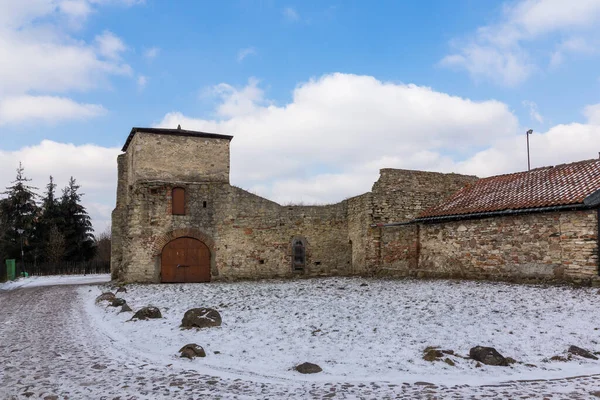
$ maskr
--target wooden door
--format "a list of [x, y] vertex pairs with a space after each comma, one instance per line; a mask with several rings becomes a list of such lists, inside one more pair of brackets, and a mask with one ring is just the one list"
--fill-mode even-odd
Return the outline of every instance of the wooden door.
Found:
[[196, 239], [184, 237], [175, 239], [168, 243], [163, 249], [161, 257], [161, 282], [184, 282], [188, 283], [199, 282], [210, 282], [210, 251], [204, 243]]

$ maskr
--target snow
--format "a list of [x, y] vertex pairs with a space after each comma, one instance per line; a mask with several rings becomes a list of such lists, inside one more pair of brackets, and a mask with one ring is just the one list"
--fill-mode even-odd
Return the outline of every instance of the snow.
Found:
[[[597, 289], [550, 286], [453, 281], [379, 280], [356, 278], [325, 278], [304, 280], [197, 284], [127, 285], [128, 293], [119, 293], [134, 310], [149, 305], [157, 306], [163, 314], [162, 320], [130, 321], [132, 313], [119, 313], [119, 309], [95, 304], [94, 299], [108, 287], [100, 286], [90, 291], [89, 286], [78, 289], [94, 328], [111, 339], [115, 355], [142, 354], [151, 362], [223, 377], [244, 377], [267, 382], [377, 382], [396, 383], [424, 381], [445, 385], [469, 384], [480, 385], [527, 379], [548, 379], [600, 373], [600, 362], [574, 357], [570, 362], [547, 362], [548, 357], [566, 354], [567, 347], [574, 345], [599, 352], [600, 310], [597, 303]], [[448, 355], [457, 364], [453, 368], [442, 361], [430, 362], [421, 359], [426, 346], [439, 346], [466, 357], [475, 345], [492, 346], [505, 356], [520, 362], [509, 367], [475, 366], [475, 361]], [[179, 328], [184, 312], [189, 308], [208, 307], [217, 309], [223, 317], [222, 327], [184, 330]], [[187, 343], [197, 343], [206, 349], [207, 357], [190, 360], [178, 358], [178, 350]], [[302, 376], [291, 368], [303, 362], [316, 363], [324, 369], [322, 373]]]
[[72, 285], [95, 284], [104, 283], [110, 281], [110, 274], [93, 274], [89, 275], [69, 275], [47, 276], [31, 276], [26, 278], [22, 277], [10, 282], [0, 283], [0, 291], [6, 291], [21, 288], [62, 285]]

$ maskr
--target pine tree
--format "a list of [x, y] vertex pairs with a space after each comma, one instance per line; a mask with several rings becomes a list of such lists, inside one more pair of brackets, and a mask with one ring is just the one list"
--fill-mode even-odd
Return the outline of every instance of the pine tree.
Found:
[[57, 260], [57, 251], [49, 251], [49, 246], [53, 246], [50, 242], [55, 242], [58, 235], [62, 235], [61, 230], [64, 224], [60, 207], [60, 203], [55, 194], [56, 186], [52, 176], [49, 176], [49, 182], [46, 186], [46, 191], [41, 201], [41, 211], [36, 230], [37, 231], [35, 247], [39, 250], [42, 261], [48, 261], [52, 258], [51, 262], [56, 263], [62, 261], [62, 257]]
[[76, 184], [75, 178], [71, 177], [68, 184], [63, 190], [59, 208], [60, 207], [62, 223], [62, 231], [65, 241], [65, 261], [87, 261], [94, 257], [95, 251], [93, 230], [90, 218], [85, 208], [80, 203], [82, 194], [78, 193], [80, 186]]
[[35, 242], [36, 238], [35, 223], [37, 217], [38, 209], [35, 200], [37, 196], [34, 192], [35, 188], [27, 184], [30, 180], [24, 176], [24, 169], [21, 163], [19, 163], [16, 179], [12, 182], [12, 186], [7, 187], [4, 193], [7, 197], [0, 203], [1, 209], [2, 224], [4, 228], [0, 233], [2, 239], [0, 242], [3, 248], [2, 252], [5, 257], [21, 260], [21, 244], [22, 246], [25, 260], [29, 261], [33, 260], [35, 256], [31, 243]]

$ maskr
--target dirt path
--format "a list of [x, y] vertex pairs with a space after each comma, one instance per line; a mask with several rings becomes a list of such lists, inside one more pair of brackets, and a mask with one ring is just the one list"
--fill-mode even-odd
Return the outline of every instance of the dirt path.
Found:
[[379, 399], [393, 398], [420, 399], [452, 398], [456, 399], [505, 398], [590, 399], [595, 391], [600, 391], [600, 376], [579, 377], [549, 381], [513, 382], [495, 386], [438, 386], [424, 382], [414, 384], [392, 385], [380, 382], [360, 384], [328, 383], [313, 384], [305, 382], [281, 381], [264, 383], [243, 379], [222, 378], [215, 376], [203, 375], [191, 370], [180, 370], [161, 365], [151, 365], [140, 355], [125, 354], [121, 357], [114, 357], [109, 338], [93, 330], [74, 285], [23, 289], [0, 293], [0, 399], [67, 399], [177, 399], [220, 398], [259, 399], [300, 398]]

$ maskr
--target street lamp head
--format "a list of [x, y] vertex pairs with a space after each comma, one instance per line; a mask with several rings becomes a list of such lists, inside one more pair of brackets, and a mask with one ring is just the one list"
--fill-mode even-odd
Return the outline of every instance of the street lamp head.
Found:
[[24, 232], [24, 230], [22, 229], [18, 229], [16, 230], [19, 235], [22, 235]]
[[533, 132], [532, 128], [531, 130], [530, 128], [526, 133], [527, 135], [531, 135]]

